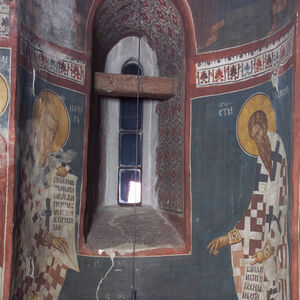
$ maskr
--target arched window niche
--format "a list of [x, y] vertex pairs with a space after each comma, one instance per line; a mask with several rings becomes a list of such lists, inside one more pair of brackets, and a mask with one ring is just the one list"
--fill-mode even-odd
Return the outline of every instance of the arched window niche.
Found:
[[[101, 148], [101, 157], [104, 158], [100, 166], [99, 183], [99, 190], [102, 190], [102, 206], [115, 206], [118, 202], [118, 185], [119, 160], [120, 154], [120, 98], [109, 98], [103, 97], [100, 101], [101, 123], [102, 132], [100, 135], [100, 144], [107, 146]], [[142, 115], [142, 126], [143, 131], [142, 142], [142, 200], [143, 206], [147, 205], [157, 209], [158, 205], [155, 189], [157, 178], [155, 170], [156, 154], [156, 149], [158, 141], [158, 118], [156, 112], [157, 101], [148, 100], [146, 101], [141, 100], [143, 104]], [[121, 40], [112, 48], [107, 57], [105, 68], [105, 73], [110, 73], [121, 74], [124, 66], [130, 64], [134, 64], [138, 62], [137, 52], [138, 46], [138, 37], [132, 36]], [[143, 75], [152, 76], [159, 76], [156, 57], [155, 53], [143, 39], [141, 41], [141, 52], [142, 54], [140, 64], [143, 71]], [[135, 98], [131, 102], [136, 104]]]
[[[102, 72], [110, 74], [121, 74], [126, 66], [138, 66], [142, 76], [177, 78], [177, 88], [174, 96], [167, 100], [142, 99], [142, 119], [140, 132], [141, 156], [140, 168], [141, 198], [136, 208], [136, 253], [141, 256], [188, 254], [190, 250], [190, 215], [186, 209], [189, 199], [185, 199], [185, 119], [184, 86], [185, 74], [184, 37], [181, 19], [172, 3], [168, 3], [170, 12], [169, 29], [173, 31], [171, 39], [167, 31], [160, 36], [161, 44], [156, 44], [157, 34], [154, 24], [146, 29], [142, 24], [142, 32], [140, 40], [140, 62], [138, 62], [138, 34], [126, 26], [128, 32], [111, 36], [108, 42], [104, 37], [105, 27], [109, 26], [103, 19], [102, 12], [115, 6], [105, 1], [96, 16], [95, 25], [93, 59], [93, 72]], [[84, 225], [85, 243], [83, 251], [79, 247], [79, 253], [91, 255], [99, 255], [99, 250], [104, 255], [113, 250], [117, 255], [126, 256], [132, 255], [134, 207], [130, 206], [127, 201], [120, 203], [120, 170], [124, 171], [124, 165], [120, 166], [121, 157], [126, 151], [122, 147], [120, 116], [123, 97], [93, 96], [90, 103], [90, 112], [88, 146], [87, 181]], [[150, 5], [157, 5], [156, 1], [149, 1]]]

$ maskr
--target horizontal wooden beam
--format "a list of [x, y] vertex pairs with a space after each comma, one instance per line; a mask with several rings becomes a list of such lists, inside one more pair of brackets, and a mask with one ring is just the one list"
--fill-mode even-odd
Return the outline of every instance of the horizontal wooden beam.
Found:
[[[137, 97], [138, 77], [137, 75], [109, 74], [111, 73], [100, 73], [96, 72], [94, 78], [94, 90], [97, 95], [109, 96], [114, 97]], [[177, 80], [172, 78], [162, 77], [140, 76], [140, 97], [144, 98], [153, 99], [166, 100], [172, 97], [176, 94], [177, 84]]]

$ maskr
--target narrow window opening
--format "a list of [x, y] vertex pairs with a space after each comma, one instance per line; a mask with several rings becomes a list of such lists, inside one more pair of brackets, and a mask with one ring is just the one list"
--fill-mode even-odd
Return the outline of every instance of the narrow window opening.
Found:
[[[119, 177], [118, 202], [119, 205], [130, 205], [137, 204], [141, 205], [142, 199], [142, 193], [141, 189], [142, 185], [142, 154], [143, 149], [142, 145], [143, 141], [143, 100], [135, 98], [123, 97], [120, 101], [119, 128], [119, 162], [118, 179]], [[135, 60], [129, 60], [122, 66], [122, 74], [129, 75], [142, 75], [142, 67]]]

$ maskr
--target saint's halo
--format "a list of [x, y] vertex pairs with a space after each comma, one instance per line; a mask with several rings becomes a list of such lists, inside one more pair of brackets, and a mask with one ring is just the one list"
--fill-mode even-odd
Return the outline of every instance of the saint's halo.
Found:
[[36, 99], [34, 103], [33, 112], [33, 125], [35, 130], [39, 130], [41, 114], [46, 107], [51, 110], [54, 114], [58, 122], [57, 128], [52, 148], [50, 152], [55, 152], [59, 150], [65, 143], [68, 137], [70, 125], [68, 113], [66, 108], [59, 96], [52, 91], [48, 90], [43, 90]]
[[7, 107], [8, 103], [8, 98], [9, 100], [8, 93], [8, 89], [6, 81], [2, 74], [0, 72], [0, 116], [4, 113]]
[[250, 155], [254, 156], [258, 156], [258, 150], [256, 145], [254, 141], [250, 138], [248, 130], [248, 122], [252, 114], [257, 111], [261, 110], [265, 112], [267, 119], [268, 131], [272, 132], [276, 130], [276, 118], [274, 110], [271, 102], [269, 98], [264, 94], [258, 93], [248, 99], [246, 103], [243, 106], [240, 111], [237, 119], [236, 132], [239, 143], [243, 150]]

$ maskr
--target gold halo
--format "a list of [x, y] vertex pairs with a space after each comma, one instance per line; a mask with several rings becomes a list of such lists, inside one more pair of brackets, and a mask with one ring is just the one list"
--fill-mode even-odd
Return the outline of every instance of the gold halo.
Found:
[[258, 156], [258, 150], [256, 145], [254, 141], [250, 138], [248, 130], [248, 123], [249, 119], [254, 112], [261, 110], [265, 112], [267, 119], [268, 131], [276, 131], [276, 118], [274, 110], [271, 102], [269, 98], [264, 94], [260, 93], [253, 96], [244, 104], [239, 113], [237, 120], [236, 132], [239, 143], [243, 150], [250, 155], [254, 156]]
[[67, 110], [64, 104], [60, 98], [53, 92], [49, 90], [43, 90], [36, 99], [34, 103], [33, 112], [33, 125], [35, 130], [39, 130], [40, 122], [41, 115], [45, 107], [45, 106], [49, 106], [55, 115], [58, 121], [58, 125], [56, 133], [52, 147], [50, 153], [58, 151], [65, 143], [68, 137], [70, 125], [69, 122], [69, 118]]
[[8, 89], [6, 81], [3, 75], [0, 72], [0, 116], [4, 113], [7, 107], [9, 97], [8, 96]]

